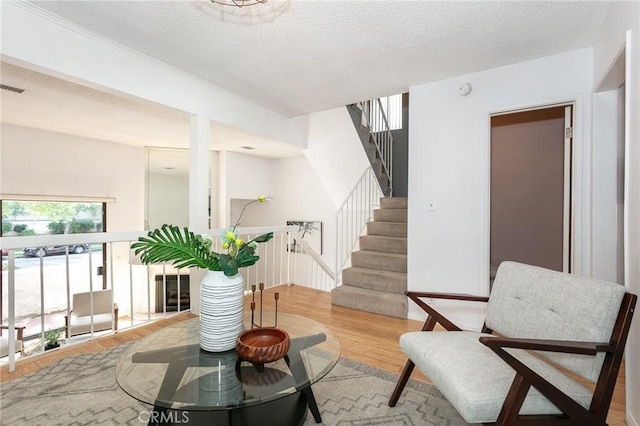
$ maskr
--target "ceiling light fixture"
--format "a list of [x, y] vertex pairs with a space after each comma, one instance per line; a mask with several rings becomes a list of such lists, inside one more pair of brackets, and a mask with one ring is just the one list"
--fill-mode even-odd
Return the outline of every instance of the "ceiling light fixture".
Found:
[[211, 2], [215, 4], [219, 4], [227, 6], [238, 6], [236, 7], [250, 6], [252, 5], [266, 3], [267, 0], [210, 0]]

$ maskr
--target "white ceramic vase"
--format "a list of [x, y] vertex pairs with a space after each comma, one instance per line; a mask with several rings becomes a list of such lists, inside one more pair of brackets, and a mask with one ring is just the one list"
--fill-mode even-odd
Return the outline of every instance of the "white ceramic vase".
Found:
[[230, 277], [225, 276], [222, 271], [208, 271], [201, 283], [200, 334], [200, 346], [203, 350], [211, 352], [221, 352], [234, 349], [238, 335], [243, 331], [244, 287], [244, 280], [240, 274]]
[[236, 372], [235, 365], [238, 358], [235, 352], [224, 352], [226, 353], [212, 354], [200, 357], [200, 367], [214, 367], [208, 369], [210, 372], [199, 377], [197, 381], [199, 385], [198, 396], [200, 403], [211, 406], [220, 405], [236, 405], [243, 401], [243, 384], [240, 380]]

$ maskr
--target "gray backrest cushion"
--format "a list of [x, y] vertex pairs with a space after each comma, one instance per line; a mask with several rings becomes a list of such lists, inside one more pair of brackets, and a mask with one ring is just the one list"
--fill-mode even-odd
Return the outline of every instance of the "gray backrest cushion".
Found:
[[[609, 342], [625, 291], [624, 285], [586, 278], [514, 262], [502, 262], [499, 267], [492, 289], [488, 305], [486, 325], [497, 333], [507, 337], [599, 342]], [[605, 354], [594, 356], [539, 352], [540, 354], [591, 381], [596, 383]]]

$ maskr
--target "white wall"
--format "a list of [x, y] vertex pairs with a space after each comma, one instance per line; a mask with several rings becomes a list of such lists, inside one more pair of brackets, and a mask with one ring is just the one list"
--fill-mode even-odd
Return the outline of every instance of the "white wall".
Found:
[[50, 132], [2, 123], [0, 149], [2, 153], [0, 193], [99, 198], [112, 197], [116, 201], [107, 205], [107, 231], [131, 231], [143, 229], [144, 217], [144, 188], [145, 158], [144, 149], [125, 145]]
[[319, 176], [310, 165], [308, 160], [303, 157], [284, 159], [276, 161], [273, 178], [276, 200], [284, 207], [273, 213], [274, 222], [285, 226], [287, 220], [306, 220], [322, 222], [322, 237], [323, 249], [322, 258], [333, 271], [335, 267], [335, 215], [337, 207]]
[[593, 230], [592, 241], [594, 251], [592, 261], [592, 277], [618, 283], [624, 283], [623, 258], [623, 236], [621, 231], [623, 226], [624, 174], [624, 142], [620, 143], [618, 120], [619, 111], [618, 104], [618, 90], [612, 90], [594, 94], [593, 105], [594, 125], [593, 129], [592, 210], [592, 226]]
[[[221, 183], [224, 187], [225, 219], [224, 227], [231, 226], [230, 219], [231, 208], [230, 203], [230, 199], [242, 199], [251, 200], [256, 199], [259, 195], [272, 196], [274, 190], [272, 182], [272, 176], [273, 164], [272, 160], [254, 156], [231, 152], [226, 152], [222, 157], [224, 160], [223, 170], [225, 170], [224, 176]], [[264, 205], [255, 206], [262, 210]], [[273, 204], [270, 200], [269, 205]]]
[[[636, 2], [613, 2], [607, 19], [594, 46], [593, 72], [594, 72], [593, 86], [597, 89], [608, 74], [620, 52], [625, 48], [626, 59], [625, 82], [625, 96], [626, 100], [625, 111], [626, 120], [625, 137], [625, 180], [625, 284], [631, 293], [640, 294], [640, 4]], [[640, 425], [640, 356], [640, 321], [635, 317], [630, 333], [626, 354], [626, 394], [627, 424], [632, 425]]]
[[[408, 289], [422, 290], [488, 294], [489, 160], [489, 117], [491, 113], [559, 102], [576, 101], [575, 156], [576, 195], [575, 208], [576, 271], [588, 270], [589, 240], [589, 183], [591, 106], [591, 48], [576, 51], [435, 82], [410, 88], [409, 175], [409, 192], [412, 196], [408, 214]], [[450, 314], [462, 324], [479, 328], [483, 317], [480, 311], [467, 315], [468, 309]], [[457, 87], [464, 82], [472, 83], [473, 91], [466, 97], [458, 96]], [[410, 305], [410, 318], [423, 318], [419, 308]], [[430, 200], [436, 200], [437, 211], [429, 212], [427, 206]]]
[[226, 152], [227, 164], [227, 198], [254, 199], [259, 195], [270, 195], [273, 191], [271, 172], [272, 168], [272, 160], [260, 157], [232, 152]]
[[306, 135], [307, 145], [304, 154], [310, 165], [321, 180], [326, 192], [330, 194], [334, 204], [339, 207], [349, 194], [364, 172], [370, 165], [349, 114], [345, 107], [333, 109], [315, 113], [293, 119], [301, 134]]
[[[254, 204], [247, 208], [243, 217], [241, 226], [263, 226], [276, 225], [285, 226], [287, 220], [315, 220], [323, 222], [323, 243], [324, 251], [322, 257], [329, 266], [333, 267], [335, 232], [334, 226], [336, 206], [321, 179], [305, 157], [299, 157], [283, 159], [265, 159], [249, 155], [226, 153], [226, 174], [229, 211], [239, 213], [243, 205], [259, 195], [267, 195], [273, 198], [262, 204]], [[230, 200], [234, 200], [232, 209]]]
[[155, 173], [149, 173], [148, 178], [148, 229], [155, 229], [160, 227], [164, 224], [171, 224], [181, 227], [189, 226], [189, 177]]

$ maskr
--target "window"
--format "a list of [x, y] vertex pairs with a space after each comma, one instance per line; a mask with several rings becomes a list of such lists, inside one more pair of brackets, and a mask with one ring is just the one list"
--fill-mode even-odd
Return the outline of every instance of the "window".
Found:
[[1, 200], [0, 205], [2, 216], [2, 236], [11, 236], [48, 235], [78, 233], [103, 232], [104, 226], [104, 215], [105, 207], [104, 203], [83, 203], [73, 202]]
[[[26, 247], [15, 250], [15, 278], [16, 282], [15, 299], [16, 318], [26, 325], [25, 338], [39, 334], [41, 330], [41, 322], [29, 320], [43, 316], [46, 330], [63, 327], [67, 306], [67, 293], [74, 293], [88, 290], [89, 279], [104, 286], [106, 277], [101, 272], [104, 266], [106, 254], [102, 244], [74, 244], [48, 245], [40, 247]], [[29, 236], [105, 232], [106, 202], [37, 201], [0, 199], [0, 211], [2, 215], [2, 237], [12, 236], [23, 237]], [[6, 259], [3, 252], [3, 269], [0, 281], [0, 318], [4, 324], [8, 317], [8, 290], [4, 283], [7, 278]]]
[[373, 101], [370, 104], [370, 109], [369, 113], [371, 118], [372, 126], [372, 130], [375, 132], [386, 131], [383, 119], [375, 117], [381, 117], [380, 105], [381, 106], [390, 130], [402, 129], [402, 94], [398, 94], [391, 96], [380, 98], [380, 103]]

